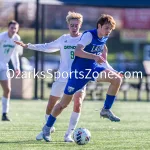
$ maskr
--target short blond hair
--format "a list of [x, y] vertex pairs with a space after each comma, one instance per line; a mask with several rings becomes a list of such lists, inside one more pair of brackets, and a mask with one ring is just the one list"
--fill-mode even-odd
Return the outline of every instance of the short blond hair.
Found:
[[66, 22], [69, 23], [71, 19], [76, 19], [80, 21], [81, 24], [83, 21], [83, 17], [80, 13], [74, 12], [69, 11], [67, 16], [66, 17]]

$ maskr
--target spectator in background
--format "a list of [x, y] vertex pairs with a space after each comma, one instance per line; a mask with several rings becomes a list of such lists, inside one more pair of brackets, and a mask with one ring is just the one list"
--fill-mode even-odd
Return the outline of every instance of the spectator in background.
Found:
[[9, 77], [8, 67], [8, 63], [10, 60], [11, 58], [15, 71], [15, 73], [18, 74], [20, 73], [20, 66], [18, 54], [17, 49], [19, 49], [19, 46], [15, 45], [14, 40], [19, 40], [20, 42], [20, 37], [17, 33], [19, 29], [19, 23], [13, 20], [9, 22], [8, 27], [8, 31], [1, 33], [0, 34], [0, 83], [2, 87], [3, 91], [2, 102], [2, 121], [10, 121], [10, 120], [7, 115], [7, 114], [9, 111], [9, 105], [11, 89], [11, 81]]

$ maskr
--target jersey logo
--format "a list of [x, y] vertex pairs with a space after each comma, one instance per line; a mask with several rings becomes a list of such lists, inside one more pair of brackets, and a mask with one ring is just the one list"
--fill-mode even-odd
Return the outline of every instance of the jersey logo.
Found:
[[77, 46], [66, 45], [65, 44], [64, 49], [75, 49], [76, 47]]
[[68, 91], [69, 93], [73, 92], [75, 88], [70, 86], [68, 86]]
[[66, 43], [67, 43], [67, 40], [63, 41]]
[[94, 43], [91, 51], [92, 52], [103, 52], [104, 46], [105, 45], [94, 45]]

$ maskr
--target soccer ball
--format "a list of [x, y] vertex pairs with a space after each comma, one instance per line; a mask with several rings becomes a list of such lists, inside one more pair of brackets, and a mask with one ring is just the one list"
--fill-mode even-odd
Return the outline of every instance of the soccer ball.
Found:
[[73, 136], [73, 138], [75, 142], [79, 145], [83, 145], [87, 144], [90, 140], [91, 136], [91, 134], [88, 129], [82, 128], [78, 128], [74, 131]]

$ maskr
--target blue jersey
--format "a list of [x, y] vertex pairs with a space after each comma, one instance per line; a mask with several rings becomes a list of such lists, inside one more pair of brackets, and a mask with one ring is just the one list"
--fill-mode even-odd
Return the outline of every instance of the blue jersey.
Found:
[[[66, 86], [65, 89], [64, 93], [68, 95], [72, 95], [73, 94], [77, 91], [81, 89], [90, 81], [94, 81], [98, 76], [95, 77], [95, 75], [99, 75], [99, 73], [106, 69], [105, 68], [99, 65], [95, 60], [78, 57], [76, 56], [72, 64], [71, 71], [72, 73], [70, 78], [69, 78]], [[81, 38], [81, 42], [80, 40], [78, 44], [85, 44], [84, 47], [85, 45], [84, 51], [94, 54], [99, 55], [103, 52], [104, 46], [105, 45], [108, 38], [109, 37], [105, 37], [99, 38], [97, 34], [97, 29], [93, 29], [95, 30], [91, 30], [84, 32]], [[89, 43], [90, 44], [87, 44], [87, 40]], [[87, 35], [87, 34], [90, 36], [89, 38]], [[88, 40], [86, 39], [90, 39], [90, 42]], [[83, 35], [86, 34], [86, 36]], [[73, 72], [77, 72], [75, 73], [73, 73]]]
[[[105, 45], [108, 38], [108, 36], [106, 37], [99, 38], [97, 34], [97, 29], [95, 29], [93, 30], [85, 31], [82, 36], [86, 33], [89, 32], [92, 34], [92, 39], [91, 43], [84, 48], [84, 52], [85, 50], [86, 52], [94, 54], [99, 55], [103, 52], [104, 46]], [[93, 68], [98, 65], [95, 61], [95, 60], [83, 58], [76, 56], [73, 62], [72, 67], [73, 69], [77, 68], [76, 69], [90, 68], [88, 69]]]

